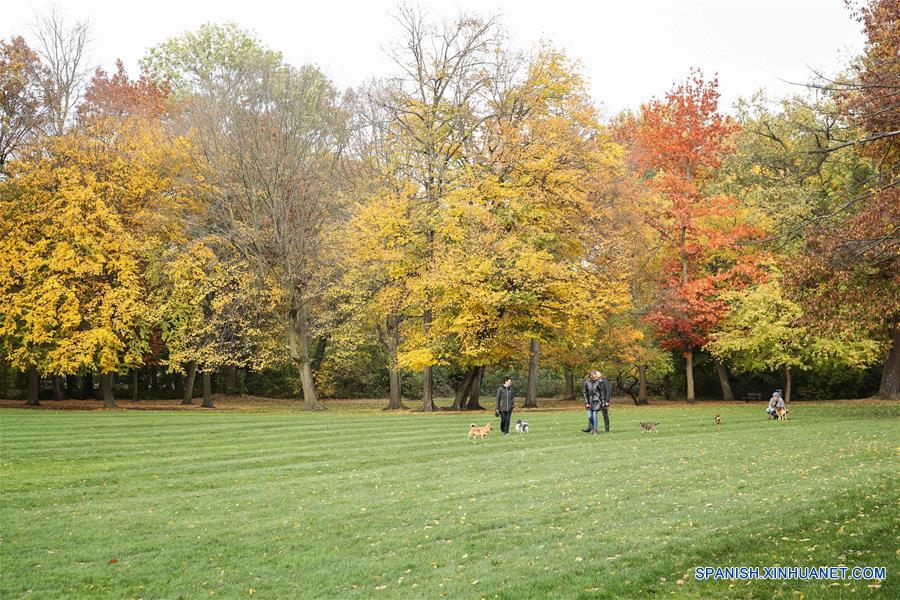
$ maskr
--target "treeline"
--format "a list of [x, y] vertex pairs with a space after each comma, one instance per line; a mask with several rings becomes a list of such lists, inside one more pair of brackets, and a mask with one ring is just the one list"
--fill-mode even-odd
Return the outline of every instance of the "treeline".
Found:
[[855, 12], [868, 38], [865, 50], [844, 72], [815, 80], [797, 97], [774, 101], [761, 93], [738, 104], [734, 117], [720, 111], [717, 81], [695, 71], [666, 95], [602, 121], [576, 61], [548, 43], [524, 51], [513, 46], [499, 20], [468, 15], [436, 24], [412, 8], [398, 8], [399, 37], [393, 41], [394, 74], [339, 91], [315, 65], [295, 66], [236, 25], [208, 25], [159, 44], [145, 53], [140, 77], [85, 68], [86, 23], [69, 24], [56, 12], [41, 20], [31, 44], [16, 35], [0, 46], [0, 335], [4, 388], [27, 380], [27, 402], [38, 403], [40, 378], [50, 381], [57, 395], [100, 396], [111, 407], [128, 386], [134, 396], [191, 397], [198, 385], [208, 406], [213, 391], [295, 396], [313, 410], [327, 397], [388, 392], [390, 409], [413, 397], [424, 411], [434, 410], [434, 394], [453, 396], [452, 408], [477, 408], [480, 390], [508, 372], [521, 372], [528, 405], [547, 392], [573, 396], [586, 369], [599, 366], [639, 403], [652, 393], [683, 397], [740, 395], [760, 384], [800, 390], [808, 396], [869, 394], [896, 397], [900, 380], [900, 270], [897, 125], [900, 70], [897, 2], [876, 0]]

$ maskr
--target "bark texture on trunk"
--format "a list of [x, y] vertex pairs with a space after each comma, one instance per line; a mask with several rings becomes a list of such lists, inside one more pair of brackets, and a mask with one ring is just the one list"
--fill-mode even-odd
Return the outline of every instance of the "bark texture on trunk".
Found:
[[86, 372], [82, 377], [82, 390], [81, 395], [82, 399], [88, 400], [93, 399], [95, 394], [94, 389], [93, 374], [90, 372]]
[[475, 377], [477, 369], [477, 367], [472, 367], [467, 372], [462, 382], [456, 392], [452, 406], [449, 408], [452, 410], [462, 410], [467, 399]]
[[734, 400], [733, 393], [727, 371], [723, 363], [719, 359], [714, 359], [714, 361], [723, 395], [723, 400], [728, 401]]
[[[424, 367], [423, 372], [423, 402], [421, 410], [424, 412], [430, 412], [436, 410], [436, 406], [433, 400], [433, 367], [430, 365]], [[432, 318], [432, 313], [430, 309], [425, 309], [423, 313], [423, 326], [427, 340], [430, 330]]]
[[54, 400], [58, 401], [62, 401], [66, 400], [65, 389], [63, 383], [62, 376], [58, 375], [52, 375], [52, 379], [54, 396]]
[[785, 390], [784, 399], [785, 403], [789, 403], [791, 399], [792, 375], [790, 366], [785, 366]]
[[233, 365], [228, 365], [224, 382], [224, 388], [223, 390], [225, 394], [235, 394], [237, 386], [237, 366]]
[[113, 393], [113, 379], [114, 375], [111, 373], [101, 373], [101, 377], [100, 386], [104, 408], [113, 408], [117, 406]]
[[695, 402], [694, 376], [693, 367], [693, 349], [685, 353], [686, 367], [687, 402], [691, 403]]
[[896, 399], [900, 398], [900, 321], [894, 321], [891, 332], [891, 344], [885, 362], [878, 394], [879, 398], [890, 399]]
[[475, 372], [471, 383], [466, 406], [466, 410], [484, 410], [484, 407], [480, 405], [479, 399], [480, 400], [483, 376], [485, 367], [480, 365], [479, 367], [475, 367]]
[[215, 407], [212, 401], [212, 396], [211, 389], [212, 391], [211, 373], [207, 370], [202, 371], [202, 388], [203, 396], [202, 407], [205, 408], [216, 408]]
[[402, 401], [401, 372], [399, 368], [398, 354], [399, 342], [399, 318], [395, 317], [389, 317], [386, 322], [388, 358], [389, 366], [389, 402], [385, 410], [394, 410], [407, 408]]
[[308, 308], [304, 304], [295, 310], [294, 318], [294, 326], [289, 333], [289, 347], [291, 356], [299, 368], [304, 403], [304, 407], [309, 410], [324, 410], [324, 406], [318, 399], [311, 367], [309, 348], [309, 321]]
[[187, 366], [186, 372], [184, 378], [184, 387], [182, 405], [188, 405], [193, 404], [193, 395], [197, 370], [197, 361], [190, 361]]
[[529, 362], [527, 388], [525, 402], [524, 406], [529, 408], [533, 407], [537, 407], [537, 374], [539, 359], [539, 343], [536, 338], [532, 338], [530, 345]]
[[27, 372], [27, 389], [26, 404], [30, 406], [40, 406], [39, 397], [40, 378], [37, 370], [34, 366], [30, 366]]
[[638, 366], [639, 389], [638, 398], [638, 402], [641, 404], [648, 404], [647, 393], [646, 378], [646, 374], [647, 366], [642, 364]]
[[132, 370], [132, 401], [136, 402], [138, 399], [139, 377], [139, 373], [137, 368]]
[[574, 375], [573, 370], [569, 365], [564, 365], [564, 370], [565, 392], [564, 396], [566, 400], [575, 400], [575, 396]]

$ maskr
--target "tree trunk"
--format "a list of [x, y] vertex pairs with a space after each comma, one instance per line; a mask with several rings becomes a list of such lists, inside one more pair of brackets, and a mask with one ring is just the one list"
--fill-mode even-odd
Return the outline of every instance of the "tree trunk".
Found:
[[67, 374], [65, 375], [66, 385], [66, 394], [68, 398], [76, 398], [78, 395], [78, 386], [77, 375]]
[[227, 368], [224, 384], [224, 394], [236, 394], [237, 378], [237, 366], [233, 365], [229, 365]]
[[564, 373], [565, 389], [564, 400], [575, 400], [575, 395], [574, 376], [572, 368], [568, 365], [564, 365]]
[[394, 410], [407, 408], [402, 401], [402, 396], [401, 373], [399, 366], [398, 355], [399, 341], [399, 318], [395, 316], [391, 316], [386, 321], [388, 354], [389, 366], [389, 402], [385, 410]]
[[691, 349], [685, 353], [686, 367], [687, 402], [691, 403], [695, 402], [694, 376], [693, 367], [693, 350]]
[[100, 385], [103, 403], [104, 408], [115, 408], [117, 405], [113, 393], [113, 379], [114, 375], [111, 373], [101, 373], [101, 378]]
[[291, 356], [299, 368], [304, 404], [304, 408], [311, 410], [324, 410], [324, 406], [318, 399], [312, 372], [309, 351], [309, 322], [308, 309], [304, 303], [294, 310], [294, 325], [289, 334], [289, 347]]
[[465, 402], [468, 396], [477, 371], [477, 367], [472, 367], [467, 372], [460, 386], [456, 392], [453, 404], [451, 405], [450, 410], [462, 410]]
[[182, 405], [189, 405], [193, 404], [193, 395], [197, 369], [197, 362], [192, 360], [188, 362], [187, 369], [184, 378], [184, 387]]
[[66, 400], [66, 396], [61, 375], [52, 375], [52, 379], [54, 398], [55, 401], [62, 401]]
[[94, 399], [94, 389], [93, 374], [90, 372], [86, 372], [82, 377], [82, 390], [81, 395], [82, 399], [87, 400]]
[[791, 370], [790, 366], [785, 365], [785, 394], [783, 399], [785, 403], [789, 403], [791, 398], [792, 376]]
[[[173, 372], [172, 375], [174, 386], [174, 398], [179, 399], [184, 399], [184, 390], [185, 378]], [[150, 375], [151, 381], [149, 386], [151, 398], [155, 398], [159, 384], [158, 386], [159, 371], [157, 367], [153, 367], [150, 371]]]
[[139, 376], [138, 369], [134, 368], [132, 371], [132, 401], [135, 402], [138, 400]]
[[648, 404], [647, 393], [646, 379], [646, 375], [647, 365], [642, 364], [638, 366], [639, 389], [638, 398], [638, 404]]
[[480, 405], [479, 399], [480, 400], [483, 376], [485, 367], [483, 366], [475, 367], [475, 372], [471, 383], [466, 410], [484, 410], [484, 407]]
[[[149, 387], [148, 392], [151, 398], [156, 398], [156, 394], [159, 387], [157, 383], [157, 378], [158, 374], [155, 367], [150, 367], [150, 383]], [[179, 395], [180, 396], [184, 396], [184, 391], [183, 389]], [[181, 380], [180, 376], [178, 379]]]
[[[422, 412], [430, 412], [436, 410], [436, 406], [433, 400], [433, 367], [430, 364], [423, 369], [423, 399]], [[431, 323], [432, 315], [430, 309], [425, 309], [423, 316], [423, 323], [427, 339]]]
[[27, 389], [26, 404], [30, 406], [40, 406], [39, 397], [40, 378], [37, 371], [36, 367], [30, 366], [27, 372], [27, 378], [28, 382]]
[[202, 371], [202, 386], [203, 396], [202, 407], [205, 408], [216, 408], [215, 407], [212, 401], [212, 397], [211, 388], [212, 390], [211, 373], [207, 370]]
[[539, 358], [539, 343], [536, 338], [532, 338], [530, 345], [529, 365], [527, 386], [525, 402], [524, 406], [530, 408], [537, 407], [537, 373]]
[[891, 345], [885, 361], [878, 397], [888, 399], [896, 399], [900, 398], [900, 321], [895, 320], [892, 326], [891, 337]]
[[734, 398], [727, 371], [723, 363], [719, 359], [714, 359], [715, 366], [717, 371], [723, 395], [723, 400], [728, 401], [734, 400]]

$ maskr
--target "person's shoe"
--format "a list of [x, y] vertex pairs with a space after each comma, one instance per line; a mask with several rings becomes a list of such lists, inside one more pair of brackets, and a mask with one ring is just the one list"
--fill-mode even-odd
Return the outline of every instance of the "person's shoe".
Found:
[[585, 428], [587, 429], [583, 429], [582, 432], [589, 433], [593, 432], [591, 428]]

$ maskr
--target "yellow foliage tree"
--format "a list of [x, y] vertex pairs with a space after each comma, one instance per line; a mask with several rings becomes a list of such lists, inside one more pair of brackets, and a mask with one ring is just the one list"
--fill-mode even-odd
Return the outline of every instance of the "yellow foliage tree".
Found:
[[0, 338], [7, 360], [16, 367], [55, 375], [90, 370], [100, 371], [105, 405], [113, 406], [112, 377], [119, 368], [139, 365], [145, 349], [148, 329], [147, 308], [143, 276], [144, 259], [162, 243], [179, 235], [181, 215], [194, 204], [185, 165], [190, 164], [187, 144], [181, 138], [169, 136], [160, 126], [141, 119], [115, 119], [95, 118], [63, 136], [50, 138], [42, 151], [37, 151], [8, 166], [9, 177], [0, 188]]

